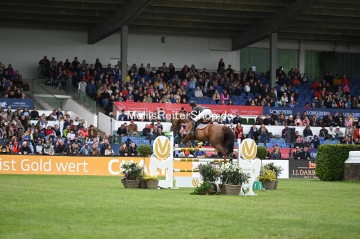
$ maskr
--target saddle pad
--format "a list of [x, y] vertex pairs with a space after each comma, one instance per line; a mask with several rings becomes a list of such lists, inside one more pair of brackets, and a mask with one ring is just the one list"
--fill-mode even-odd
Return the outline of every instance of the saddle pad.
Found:
[[208, 124], [202, 124], [202, 123], [198, 125], [196, 129], [198, 129], [202, 130], [208, 126], [210, 125]]

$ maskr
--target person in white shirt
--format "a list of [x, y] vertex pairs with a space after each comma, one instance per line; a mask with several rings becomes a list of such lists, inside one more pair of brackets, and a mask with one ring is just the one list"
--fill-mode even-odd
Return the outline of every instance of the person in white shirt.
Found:
[[335, 138], [336, 137], [336, 133], [334, 129], [333, 130], [333, 126], [330, 126], [328, 131], [328, 135], [332, 138]]
[[200, 98], [203, 97], [203, 94], [201, 90], [200, 91], [200, 87], [196, 87], [196, 89], [194, 93], [196, 98]]

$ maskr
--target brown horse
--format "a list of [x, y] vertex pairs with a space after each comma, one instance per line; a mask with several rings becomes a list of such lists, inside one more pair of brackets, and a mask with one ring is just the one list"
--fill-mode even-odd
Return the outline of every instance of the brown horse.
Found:
[[[213, 147], [223, 154], [225, 161], [228, 155], [229, 156], [231, 161], [232, 159], [235, 136], [231, 129], [226, 126], [219, 125], [215, 124], [210, 124], [203, 129], [196, 129], [196, 135], [196, 139], [200, 141], [209, 141], [212, 147]], [[194, 121], [189, 120], [185, 129], [186, 137], [181, 141], [184, 143], [189, 140], [194, 139], [195, 137], [193, 133], [193, 127]]]

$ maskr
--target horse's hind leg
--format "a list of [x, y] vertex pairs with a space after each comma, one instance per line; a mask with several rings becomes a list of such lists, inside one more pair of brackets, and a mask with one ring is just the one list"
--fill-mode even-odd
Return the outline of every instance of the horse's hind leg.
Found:
[[214, 144], [210, 142], [212, 146], [223, 154], [224, 162], [225, 164], [226, 162], [228, 152], [228, 150], [219, 143], [215, 144]]

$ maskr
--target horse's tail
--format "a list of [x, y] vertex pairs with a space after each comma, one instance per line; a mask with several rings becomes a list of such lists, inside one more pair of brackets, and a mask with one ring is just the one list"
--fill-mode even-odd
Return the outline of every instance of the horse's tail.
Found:
[[223, 126], [224, 135], [223, 144], [222, 144], [227, 150], [227, 154], [229, 155], [233, 153], [234, 152], [233, 148], [234, 149], [235, 136], [231, 129], [226, 126]]

